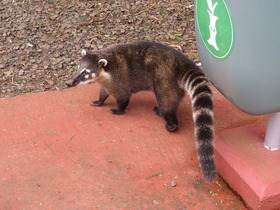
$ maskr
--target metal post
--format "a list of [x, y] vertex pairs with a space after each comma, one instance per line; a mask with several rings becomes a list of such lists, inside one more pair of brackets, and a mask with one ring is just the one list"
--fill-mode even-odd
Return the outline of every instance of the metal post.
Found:
[[265, 148], [271, 150], [271, 151], [280, 150], [280, 112], [276, 113], [273, 113], [269, 115], [269, 119], [268, 123], [265, 137], [264, 146]]

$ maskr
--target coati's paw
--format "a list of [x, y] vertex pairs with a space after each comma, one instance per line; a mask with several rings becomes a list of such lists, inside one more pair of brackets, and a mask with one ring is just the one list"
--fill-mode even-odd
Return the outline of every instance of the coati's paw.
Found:
[[112, 114], [119, 115], [123, 114], [125, 112], [119, 109], [112, 109], [110, 110]]
[[155, 114], [161, 117], [162, 116], [160, 111], [158, 107], [156, 105], [153, 110]]
[[103, 102], [98, 100], [97, 101], [93, 101], [91, 104], [91, 106], [98, 107], [98, 106], [102, 106], [103, 104]]
[[178, 125], [174, 124], [166, 124], [166, 130], [170, 132], [171, 132], [175, 131], [178, 127]]

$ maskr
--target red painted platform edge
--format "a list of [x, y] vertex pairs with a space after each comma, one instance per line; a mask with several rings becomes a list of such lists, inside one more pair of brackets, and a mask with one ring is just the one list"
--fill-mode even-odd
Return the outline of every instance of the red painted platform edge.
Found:
[[219, 173], [224, 178], [231, 188], [237, 192], [243, 199], [247, 205], [253, 209], [263, 209], [265, 210], [280, 209], [280, 167], [277, 167], [280, 159], [280, 151], [275, 151], [273, 152], [268, 150], [263, 147], [263, 142], [266, 126], [266, 122], [258, 122], [252, 125], [239, 127], [216, 132], [215, 142], [216, 158], [216, 162]]

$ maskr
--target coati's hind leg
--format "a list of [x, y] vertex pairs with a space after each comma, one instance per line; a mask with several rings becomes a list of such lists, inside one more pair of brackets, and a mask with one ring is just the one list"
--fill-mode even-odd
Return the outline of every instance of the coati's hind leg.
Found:
[[166, 122], [166, 127], [165, 125], [166, 130], [170, 132], [175, 131], [178, 127], [179, 122], [178, 124], [177, 113], [176, 115], [178, 105], [183, 94], [181, 91], [175, 92], [177, 91], [172, 92], [164, 91], [159, 91], [155, 90], [156, 97], [158, 102], [158, 107], [154, 107], [154, 112], [159, 116], [160, 116], [164, 118]]
[[109, 95], [105, 89], [101, 87], [99, 93], [99, 100], [95, 101], [94, 100], [91, 104], [91, 106], [99, 107], [97, 106], [102, 106], [107, 98], [109, 97]]
[[176, 114], [176, 110], [172, 111], [166, 112], [162, 112], [162, 115], [166, 122], [166, 126], [165, 127], [167, 131], [171, 132], [175, 131], [178, 127], [178, 122]]
[[178, 122], [177, 118], [176, 113], [177, 108], [172, 109], [174, 110], [166, 111], [161, 111], [161, 109], [159, 107], [155, 106], [154, 108], [154, 112], [159, 116], [164, 118], [166, 122], [166, 130], [170, 132], [175, 131], [178, 127]]

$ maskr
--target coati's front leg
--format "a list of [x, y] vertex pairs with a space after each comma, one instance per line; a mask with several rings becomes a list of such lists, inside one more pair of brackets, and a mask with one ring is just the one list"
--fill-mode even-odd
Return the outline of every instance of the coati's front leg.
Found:
[[103, 105], [105, 101], [109, 96], [109, 95], [106, 90], [102, 87], [100, 87], [99, 96], [99, 100], [95, 101], [92, 102], [91, 105], [96, 107], [101, 106]]

